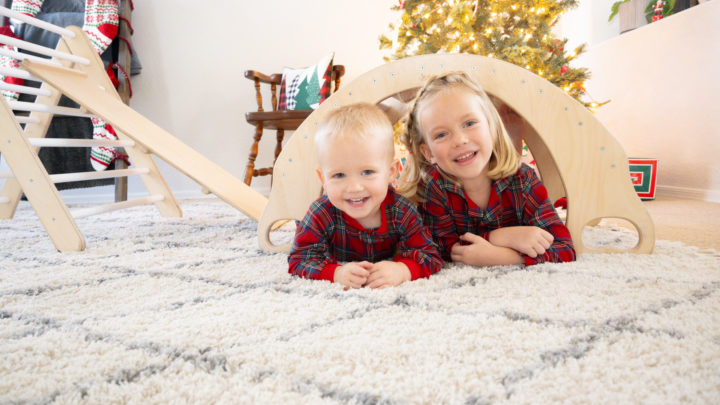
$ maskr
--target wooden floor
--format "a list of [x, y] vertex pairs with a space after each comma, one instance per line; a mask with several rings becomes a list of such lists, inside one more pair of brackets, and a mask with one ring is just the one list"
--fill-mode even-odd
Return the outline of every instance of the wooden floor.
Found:
[[[720, 203], [714, 203], [702, 201], [667, 197], [658, 197], [654, 200], [643, 201], [653, 220], [655, 227], [656, 240], [681, 241], [688, 245], [704, 248], [711, 248], [720, 252]], [[607, 221], [612, 224], [619, 225], [635, 230], [632, 224], [624, 220], [609, 219], [605, 218], [603, 222]]]
[[656, 240], [678, 240], [690, 245], [705, 248], [712, 248], [720, 251], [720, 203], [714, 203], [702, 201], [681, 199], [666, 197], [658, 197], [654, 200], [646, 201], [645, 204], [655, 224]]

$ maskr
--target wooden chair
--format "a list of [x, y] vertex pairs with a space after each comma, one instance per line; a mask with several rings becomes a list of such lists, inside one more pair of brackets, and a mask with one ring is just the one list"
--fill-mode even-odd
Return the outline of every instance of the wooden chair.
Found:
[[[282, 73], [267, 75], [251, 70], [244, 72], [245, 77], [254, 82], [258, 110], [246, 113], [246, 121], [255, 127], [255, 132], [244, 177], [244, 181], [247, 185], [251, 184], [252, 178], [257, 176], [272, 175], [273, 167], [255, 169], [255, 161], [257, 157], [259, 142], [265, 129], [276, 131], [276, 146], [274, 156], [273, 165], [282, 150], [282, 143], [286, 129], [292, 131], [297, 129], [314, 110], [278, 110], [278, 93], [282, 78]], [[272, 111], [264, 111], [261, 88], [261, 83], [270, 84], [271, 103]], [[343, 65], [334, 65], [332, 69], [332, 79], [334, 83], [334, 92], [340, 87], [340, 78], [346, 73]]]

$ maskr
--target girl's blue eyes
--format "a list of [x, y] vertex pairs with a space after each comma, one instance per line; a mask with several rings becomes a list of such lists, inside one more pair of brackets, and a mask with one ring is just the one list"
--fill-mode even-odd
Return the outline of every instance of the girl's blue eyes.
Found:
[[362, 175], [370, 175], [374, 174], [374, 170], [363, 170], [362, 173]]
[[[462, 124], [464, 128], [470, 127], [475, 125], [479, 121], [473, 120], [469, 120]], [[445, 137], [449, 134], [446, 132], [443, 132], [433, 135], [433, 139], [440, 139]]]
[[345, 174], [343, 173], [337, 173], [332, 175], [332, 178], [337, 178], [335, 179], [344, 178], [345, 176]]

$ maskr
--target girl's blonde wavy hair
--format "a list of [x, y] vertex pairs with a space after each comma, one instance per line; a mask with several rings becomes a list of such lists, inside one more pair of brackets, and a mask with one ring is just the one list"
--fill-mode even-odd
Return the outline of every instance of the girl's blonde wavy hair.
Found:
[[[488, 176], [493, 180], [510, 176], [516, 172], [520, 164], [520, 157], [511, 140], [497, 110], [490, 98], [480, 85], [464, 72], [452, 72], [442, 75], [431, 77], [419, 91], [406, 116], [405, 130], [399, 138], [410, 153], [406, 165], [403, 170], [398, 192], [413, 201], [425, 201], [427, 196], [418, 194], [418, 184], [426, 175], [426, 169], [433, 165], [424, 157], [419, 146], [426, 144], [426, 139], [419, 122], [419, 115], [429, 100], [439, 93], [453, 89], [460, 88], [468, 90], [477, 96], [477, 101], [488, 121], [490, 133], [493, 137], [493, 150], [488, 166]], [[440, 169], [441, 174], [457, 184], [457, 180]]]

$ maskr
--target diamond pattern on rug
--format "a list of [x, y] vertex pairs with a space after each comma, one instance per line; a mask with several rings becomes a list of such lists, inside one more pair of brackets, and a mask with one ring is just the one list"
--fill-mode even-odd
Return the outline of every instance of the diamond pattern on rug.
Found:
[[[331, 283], [293, 278], [287, 274], [287, 255], [262, 253], [257, 244], [256, 223], [216, 198], [183, 201], [184, 218], [162, 218], [153, 207], [135, 208], [77, 220], [89, 247], [82, 253], [57, 253], [28, 203], [22, 202], [14, 219], [0, 222], [0, 388], [0, 403], [109, 403], [396, 403], [716, 403], [720, 392], [720, 253], [658, 240], [654, 254], [584, 254], [575, 263], [479, 268], [451, 264], [434, 276], [385, 290], [345, 290]], [[587, 229], [584, 238], [601, 246], [631, 243], [636, 236], [625, 229], [600, 226]], [[273, 236], [277, 239], [291, 240], [295, 228], [289, 223]]]

